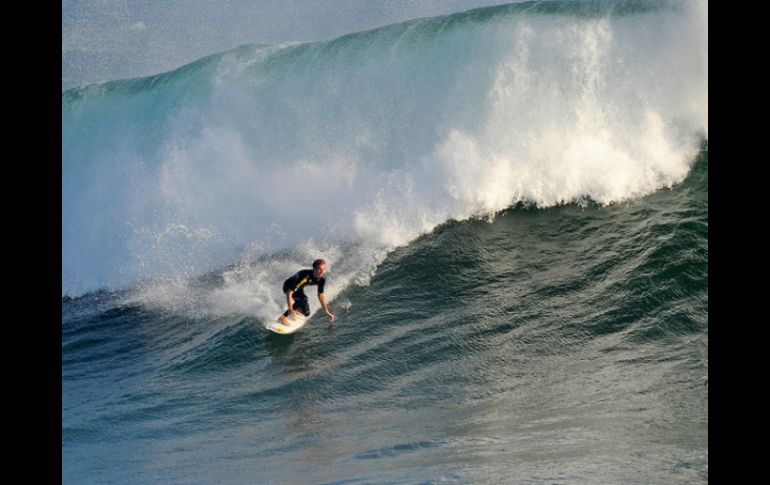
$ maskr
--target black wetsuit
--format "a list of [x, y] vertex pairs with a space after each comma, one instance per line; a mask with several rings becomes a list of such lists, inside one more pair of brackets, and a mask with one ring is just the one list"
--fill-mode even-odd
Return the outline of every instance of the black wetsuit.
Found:
[[[285, 295], [289, 290], [293, 291], [293, 298], [294, 302], [293, 309], [307, 316], [310, 315], [309, 303], [307, 297], [304, 293], [304, 287], [309, 286], [318, 286], [318, 295], [324, 294], [325, 278], [316, 278], [313, 274], [313, 269], [307, 269], [301, 270], [291, 277], [284, 281], [283, 286], [283, 291]], [[283, 316], [289, 316], [288, 309]]]

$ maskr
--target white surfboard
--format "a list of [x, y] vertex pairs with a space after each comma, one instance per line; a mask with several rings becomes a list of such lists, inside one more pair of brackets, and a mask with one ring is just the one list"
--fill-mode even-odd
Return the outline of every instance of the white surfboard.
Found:
[[308, 318], [301, 313], [297, 312], [294, 317], [287, 317], [290, 324], [289, 327], [279, 322], [278, 319], [265, 325], [265, 328], [270, 331], [275, 333], [285, 335], [294, 333], [304, 326]]

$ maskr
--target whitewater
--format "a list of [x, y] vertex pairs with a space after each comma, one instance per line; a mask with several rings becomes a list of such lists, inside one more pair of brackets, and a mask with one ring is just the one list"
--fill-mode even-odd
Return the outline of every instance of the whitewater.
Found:
[[85, 86], [62, 94], [62, 283], [65, 296], [159, 280], [173, 286], [231, 263], [228, 304], [217, 311], [276, 313], [264, 300], [276, 299], [282, 273], [269, 268], [303, 265], [322, 252], [336, 269], [333, 291], [371, 271], [384, 251], [405, 244], [446, 221], [488, 216], [522, 201], [542, 207], [588, 199], [605, 205], [643, 195], [682, 181], [693, 161], [699, 138], [707, 134], [707, 33], [701, 5], [655, 6], [637, 2], [604, 7], [600, 4], [528, 3], [483, 9], [439, 18], [417, 20], [319, 43], [288, 46], [244, 46], [157, 76]]

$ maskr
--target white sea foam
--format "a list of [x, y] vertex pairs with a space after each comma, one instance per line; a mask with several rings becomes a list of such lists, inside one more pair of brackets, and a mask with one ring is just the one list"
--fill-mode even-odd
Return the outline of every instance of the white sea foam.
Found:
[[488, 18], [447, 23], [447, 19], [430, 19], [322, 43], [275, 48], [244, 47], [158, 77], [97, 86], [63, 95], [63, 288], [70, 296], [99, 288], [135, 287], [134, 301], [191, 314], [247, 314], [270, 318], [282, 308], [281, 281], [319, 256], [330, 262], [330, 299], [352, 283], [365, 284], [386, 253], [448, 220], [493, 214], [523, 200], [544, 207], [589, 198], [605, 205], [646, 194], [684, 180], [693, 161], [699, 137], [708, 136], [707, 3], [692, 3], [686, 7], [620, 15], [530, 15], [502, 10]]

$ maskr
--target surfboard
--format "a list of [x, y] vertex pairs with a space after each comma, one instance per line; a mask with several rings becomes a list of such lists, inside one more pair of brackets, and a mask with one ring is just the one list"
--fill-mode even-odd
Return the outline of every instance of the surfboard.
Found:
[[304, 326], [308, 319], [309, 318], [300, 313], [296, 313], [295, 317], [288, 317], [289, 326], [284, 325], [278, 321], [278, 319], [265, 325], [265, 328], [270, 331], [275, 333], [285, 335], [294, 333]]

